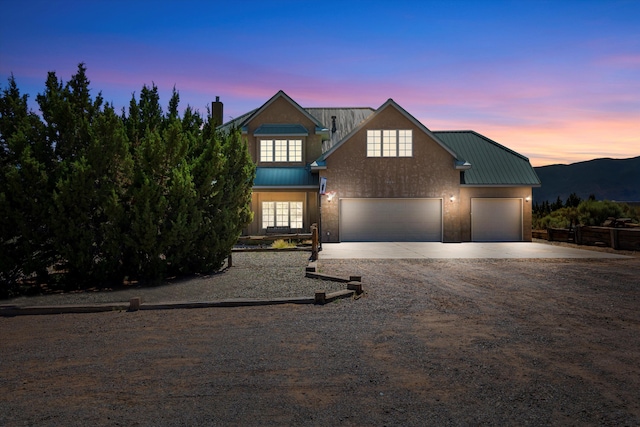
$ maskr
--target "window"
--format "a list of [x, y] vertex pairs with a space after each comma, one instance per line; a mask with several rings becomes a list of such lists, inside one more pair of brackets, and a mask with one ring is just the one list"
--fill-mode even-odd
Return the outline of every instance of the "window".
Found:
[[381, 157], [381, 142], [380, 131], [374, 130], [367, 130], [367, 157]]
[[367, 130], [367, 157], [412, 157], [412, 130]]
[[262, 202], [262, 228], [265, 229], [272, 226], [283, 227], [289, 227], [293, 229], [302, 229], [303, 225], [303, 202]]
[[285, 140], [260, 140], [260, 162], [302, 162], [302, 140]]
[[398, 157], [412, 157], [412, 130], [398, 130]]
[[397, 132], [394, 130], [383, 130], [383, 144], [382, 142], [383, 150], [383, 157], [397, 157]]

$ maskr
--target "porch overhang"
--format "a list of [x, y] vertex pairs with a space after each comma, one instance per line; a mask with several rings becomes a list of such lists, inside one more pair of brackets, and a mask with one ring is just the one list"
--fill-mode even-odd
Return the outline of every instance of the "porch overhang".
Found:
[[277, 190], [281, 189], [292, 190], [296, 189], [305, 190], [319, 189], [319, 178], [317, 174], [311, 173], [310, 169], [306, 167], [257, 167], [253, 188], [255, 190]]

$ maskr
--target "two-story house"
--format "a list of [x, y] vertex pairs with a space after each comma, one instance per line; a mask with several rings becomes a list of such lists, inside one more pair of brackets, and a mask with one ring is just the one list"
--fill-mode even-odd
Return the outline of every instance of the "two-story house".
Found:
[[431, 131], [391, 99], [378, 108], [303, 108], [281, 90], [260, 107], [221, 126], [222, 130], [237, 127], [241, 129], [257, 169], [252, 201], [254, 220], [246, 230], [247, 234], [260, 235], [272, 230], [309, 231], [311, 223], [319, 223], [322, 242], [357, 241], [531, 241], [531, 188], [541, 184], [527, 158], [473, 131]]

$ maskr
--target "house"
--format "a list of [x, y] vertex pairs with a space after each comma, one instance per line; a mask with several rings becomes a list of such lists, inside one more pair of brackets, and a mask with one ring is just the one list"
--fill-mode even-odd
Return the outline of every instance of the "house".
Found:
[[[474, 131], [431, 131], [390, 98], [377, 109], [365, 108], [303, 108], [281, 90], [262, 106], [220, 126], [222, 130], [236, 127], [241, 129], [257, 167], [252, 200], [254, 219], [245, 232], [251, 235], [259, 235], [276, 230], [309, 232], [312, 223], [319, 224], [322, 242], [359, 241], [429, 241], [452, 242], [483, 241], [531, 241], [531, 189], [540, 185], [540, 181], [527, 158]], [[222, 117], [221, 103], [217, 99], [213, 109]]]

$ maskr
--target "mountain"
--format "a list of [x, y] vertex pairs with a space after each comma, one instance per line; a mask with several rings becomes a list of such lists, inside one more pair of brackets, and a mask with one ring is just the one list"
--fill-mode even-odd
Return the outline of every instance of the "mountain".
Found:
[[534, 168], [542, 183], [541, 187], [533, 189], [533, 201], [539, 203], [544, 201], [555, 202], [558, 196], [565, 202], [571, 193], [575, 193], [582, 199], [586, 199], [592, 194], [599, 200], [632, 201], [640, 201], [640, 157], [625, 159], [604, 158], [565, 165], [558, 164]]

